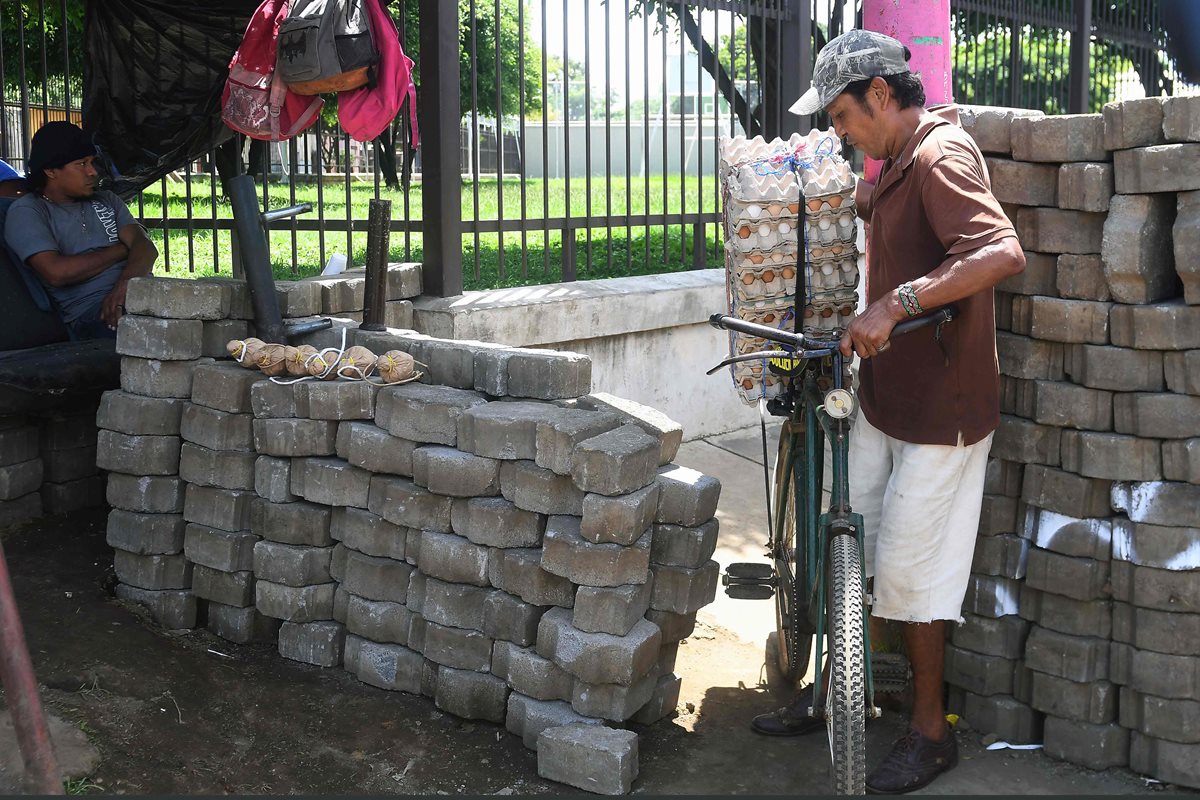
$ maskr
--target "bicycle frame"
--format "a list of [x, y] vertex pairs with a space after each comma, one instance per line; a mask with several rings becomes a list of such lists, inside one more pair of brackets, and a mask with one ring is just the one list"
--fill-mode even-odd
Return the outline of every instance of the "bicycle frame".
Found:
[[[815, 628], [815, 666], [820, 672], [825, 652], [827, 575], [825, 567], [832, 535], [853, 535], [858, 543], [860, 563], [864, 563], [863, 518], [851, 510], [847, 472], [849, 418], [835, 419], [824, 410], [824, 398], [817, 384], [823, 366], [829, 366], [835, 390], [843, 388], [843, 356], [834, 348], [826, 351], [808, 351], [803, 371], [793, 378], [786, 397], [791, 403], [788, 425], [782, 434], [787, 440], [780, 455], [783, 478], [776, 486], [785, 487], [795, 480], [797, 542], [792, 579], [803, 576], [803, 584], [798, 586], [808, 597], [808, 615]], [[863, 632], [864, 662], [866, 678], [867, 715], [878, 716], [874, 707], [868, 610], [864, 605]], [[773, 555], [786, 534], [785, 496], [782, 491], [774, 500], [774, 528], [770, 545]], [[824, 446], [828, 439], [833, 454], [829, 511], [821, 512], [824, 478]], [[812, 713], [823, 715], [827, 698], [819, 680]], [[866, 597], [865, 573], [862, 577]]]

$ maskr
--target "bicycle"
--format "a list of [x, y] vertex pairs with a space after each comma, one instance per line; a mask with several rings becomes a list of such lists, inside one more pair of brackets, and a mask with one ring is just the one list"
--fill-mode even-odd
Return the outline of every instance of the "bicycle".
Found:
[[[854, 400], [845, 383], [844, 362], [837, 338], [809, 340], [805, 336], [715, 313], [709, 320], [714, 327], [759, 337], [784, 348], [731, 356], [706, 373], [710, 374], [739, 361], [765, 360], [773, 373], [790, 379], [783, 392], [766, 403], [770, 414], [784, 417], [768, 508], [768, 564], [730, 564], [722, 581], [728, 588], [745, 590], [741, 596], [765, 598], [768, 587], [775, 598], [779, 668], [790, 682], [802, 676], [814, 651], [818, 674], [825, 654], [830, 658], [828, 687], [816, 680], [810, 716], [825, 717], [837, 794], [865, 794], [865, 719], [881, 715], [873, 700], [875, 691], [868, 621], [870, 603], [863, 566], [864, 519], [850, 507], [847, 466], [848, 438]], [[949, 305], [926, 316], [897, 324], [893, 337], [933, 324], [940, 341], [942, 327], [955, 318], [958, 309]], [[826, 439], [831, 443], [832, 476], [828, 511], [821, 511]]]

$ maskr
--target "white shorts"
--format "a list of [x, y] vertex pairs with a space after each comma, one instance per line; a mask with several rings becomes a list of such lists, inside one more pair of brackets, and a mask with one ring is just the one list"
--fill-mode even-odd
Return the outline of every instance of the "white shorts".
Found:
[[905, 622], [961, 621], [961, 607], [967, 589], [980, 516], [987, 461], [993, 434], [970, 446], [919, 445], [892, 438], [873, 427], [860, 410], [850, 433], [848, 477], [852, 510], [864, 516], [865, 571], [874, 578], [872, 615]]

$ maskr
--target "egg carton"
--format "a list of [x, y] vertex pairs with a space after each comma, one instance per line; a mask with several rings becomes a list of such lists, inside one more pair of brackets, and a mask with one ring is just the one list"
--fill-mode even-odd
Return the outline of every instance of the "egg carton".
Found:
[[726, 173], [724, 185], [732, 202], [741, 205], [767, 204], [793, 207], [792, 214], [799, 213], [799, 204], [801, 199], [800, 180], [785, 157], [776, 162], [771, 159], [734, 166]]
[[734, 169], [749, 163], [762, 162], [794, 153], [802, 144], [807, 145], [807, 138], [795, 132], [786, 141], [778, 138], [766, 142], [761, 135], [748, 139], [743, 136], [732, 137], [724, 135], [719, 138], [719, 169], [722, 176]]
[[785, 390], [787, 378], [775, 374], [767, 368], [765, 360], [757, 361], [741, 362], [732, 366], [734, 384], [740, 398], [745, 403], [751, 405], [756, 404], [762, 398], [771, 399], [781, 394]]
[[739, 200], [732, 197], [725, 197], [724, 216], [726, 223], [726, 230], [735, 230], [742, 225], [755, 226], [764, 222], [788, 221], [793, 229], [801, 212], [801, 205], [798, 199], [788, 202], [757, 199], [751, 201]]
[[797, 178], [802, 192], [805, 198], [822, 197], [830, 195], [852, 193], [856, 180], [850, 165], [836, 153], [831, 153], [798, 164]]
[[846, 208], [835, 214], [825, 215], [811, 218], [806, 214], [804, 227], [806, 243], [810, 249], [814, 246], [828, 246], [838, 243], [854, 243], [857, 238], [856, 215], [853, 208]]
[[767, 220], [755, 225], [743, 222], [735, 227], [727, 227], [726, 234], [727, 242], [731, 243], [736, 251], [744, 253], [755, 252], [770, 252], [779, 248], [790, 247], [795, 248], [798, 242], [797, 220]]
[[814, 244], [810, 242], [808, 248], [808, 261], [814, 264], [829, 260], [835, 261], [847, 256], [858, 257], [856, 242], [847, 242], [839, 241], [829, 245]]
[[777, 251], [765, 256], [761, 254], [731, 254], [727, 246], [727, 279], [736, 300], [741, 303], [747, 303], [764, 300], [776, 300], [796, 294], [798, 266], [794, 247], [790, 252]]
[[847, 254], [839, 257], [810, 262], [806, 267], [806, 285], [814, 292], [824, 292], [843, 289], [852, 291], [857, 288], [859, 280], [858, 254]]
[[852, 189], [842, 192], [810, 196], [806, 195], [804, 201], [805, 215], [811, 219], [829, 215], [836, 215], [841, 213], [846, 209], [855, 209], [856, 214], [856, 205]]

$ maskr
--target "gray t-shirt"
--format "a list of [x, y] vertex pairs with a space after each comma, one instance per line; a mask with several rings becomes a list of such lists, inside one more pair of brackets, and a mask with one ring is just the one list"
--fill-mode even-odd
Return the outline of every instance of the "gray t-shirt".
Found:
[[[128, 224], [138, 224], [123, 201], [111, 191], [97, 191], [91, 199], [60, 204], [49, 201], [37, 193], [28, 193], [17, 199], [8, 211], [4, 234], [8, 246], [23, 263], [39, 252], [56, 251], [65, 256], [72, 256], [102, 248], [119, 241], [119, 230]], [[123, 259], [102, 272], [76, 284], [54, 287], [42, 282], [63, 320], [70, 323], [100, 303], [116, 284], [125, 264]]]

